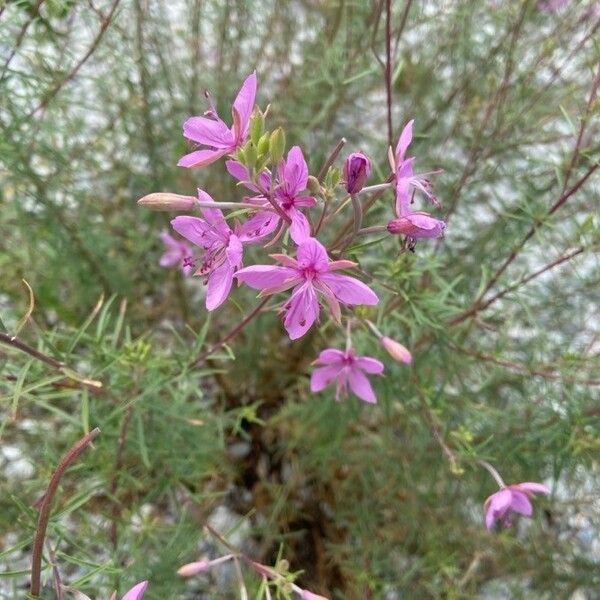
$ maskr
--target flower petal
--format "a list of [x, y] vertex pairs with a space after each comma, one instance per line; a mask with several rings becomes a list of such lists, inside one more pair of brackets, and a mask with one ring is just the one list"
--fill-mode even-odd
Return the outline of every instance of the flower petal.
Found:
[[234, 124], [233, 127], [236, 144], [242, 141], [246, 138], [248, 132], [250, 117], [254, 108], [257, 86], [257, 82], [256, 71], [255, 71], [247, 77], [233, 103], [232, 112]]
[[211, 272], [208, 278], [208, 283], [206, 301], [206, 306], [207, 310], [211, 311], [219, 307], [225, 301], [228, 296], [232, 286], [234, 268], [226, 262]]
[[377, 401], [375, 394], [369, 381], [362, 371], [352, 366], [349, 373], [349, 386], [353, 393], [362, 400], [369, 403], [376, 403]]
[[508, 488], [504, 488], [489, 497], [484, 504], [485, 516], [485, 523], [488, 530], [491, 530], [496, 522], [504, 517], [509, 509], [512, 499], [512, 493]]
[[324, 389], [334, 381], [335, 381], [344, 365], [329, 365], [314, 370], [311, 375], [310, 384], [310, 390], [314, 393], [322, 391]]
[[183, 134], [186, 138], [201, 144], [215, 148], [222, 149], [228, 149], [233, 145], [234, 141], [232, 133], [225, 123], [221, 119], [215, 120], [204, 117], [196, 116], [198, 117], [192, 117], [185, 121], [183, 128]]
[[201, 150], [197, 150], [185, 155], [178, 161], [177, 166], [189, 168], [195, 168], [204, 166], [212, 163], [216, 161], [227, 153], [227, 150], [217, 150], [203, 149]]
[[380, 361], [371, 357], [362, 356], [356, 358], [355, 365], [362, 370], [370, 374], [381, 374], [384, 369], [384, 364]]
[[319, 241], [314, 238], [308, 238], [298, 245], [297, 258], [300, 266], [304, 268], [311, 267], [318, 271], [326, 271], [328, 268], [328, 256], [325, 248]]
[[281, 219], [276, 213], [269, 211], [262, 211], [257, 213], [240, 226], [237, 234], [241, 241], [247, 243], [255, 243], [274, 232]]
[[364, 283], [353, 277], [336, 273], [320, 273], [317, 278], [327, 285], [341, 302], [350, 305], [376, 305], [379, 300], [376, 294]]
[[139, 583], [132, 588], [123, 596], [122, 600], [141, 600], [148, 585], [148, 581], [144, 581]]
[[329, 348], [320, 352], [319, 356], [317, 360], [320, 364], [330, 365], [338, 363], [342, 363], [345, 357], [346, 356], [344, 352], [338, 349]]
[[279, 286], [289, 281], [300, 282], [300, 279], [296, 270], [285, 267], [266, 265], [254, 265], [239, 270], [235, 273], [235, 277], [240, 281], [252, 288], [261, 290]]
[[310, 328], [317, 318], [319, 313], [319, 306], [316, 294], [311, 284], [306, 283], [301, 286], [297, 287], [288, 301], [284, 306], [285, 314], [284, 321], [284, 325], [292, 341], [303, 336]]
[[510, 486], [511, 488], [527, 493], [539, 493], [550, 494], [550, 489], [543, 484], [535, 482], [522, 482], [524, 483], [515, 484]]
[[288, 153], [287, 158], [280, 173], [280, 177], [283, 183], [283, 187], [289, 196], [295, 196], [306, 189], [308, 178], [308, 167], [303, 155], [302, 151], [299, 146], [293, 146]]
[[525, 493], [512, 489], [512, 497], [510, 505], [511, 510], [527, 516], [531, 516], [533, 509], [532, 505], [529, 499]]
[[221, 239], [212, 226], [203, 219], [198, 217], [186, 216], [178, 216], [171, 220], [171, 225], [176, 232], [191, 242], [201, 247], [206, 248], [212, 246], [214, 242]]
[[396, 148], [396, 159], [398, 163], [403, 162], [406, 151], [412, 140], [413, 132], [413, 126], [414, 120], [410, 120], [405, 126], [402, 131]]
[[292, 208], [287, 212], [291, 219], [290, 234], [291, 238], [296, 244], [300, 244], [310, 238], [310, 225], [305, 215], [294, 208]]
[[243, 250], [243, 246], [240, 240], [237, 236], [232, 234], [229, 238], [228, 244], [226, 248], [226, 255], [229, 262], [232, 267], [237, 267], [241, 266], [242, 262]]

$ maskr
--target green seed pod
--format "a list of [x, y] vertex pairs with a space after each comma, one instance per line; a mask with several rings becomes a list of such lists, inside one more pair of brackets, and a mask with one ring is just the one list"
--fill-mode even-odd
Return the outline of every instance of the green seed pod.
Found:
[[271, 134], [269, 142], [269, 151], [271, 159], [273, 165], [276, 165], [282, 160], [285, 149], [285, 134], [283, 129], [279, 127]]

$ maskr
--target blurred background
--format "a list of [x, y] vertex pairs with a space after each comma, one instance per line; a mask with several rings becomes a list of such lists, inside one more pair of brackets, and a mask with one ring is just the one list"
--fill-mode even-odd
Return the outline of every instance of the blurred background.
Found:
[[[598, 599], [600, 549], [598, 488], [600, 351], [599, 190], [599, 8], [596, 2], [348, 0], [112, 0], [22, 0], [0, 3], [0, 329], [12, 336], [31, 306], [22, 278], [31, 286], [36, 302], [18, 337], [103, 387], [93, 389], [6, 345], [0, 345], [0, 598], [22, 598], [28, 588], [30, 555], [38, 501], [60, 456], [85, 432], [100, 426], [101, 435], [63, 479], [48, 532], [47, 556], [54, 556], [64, 583], [97, 599], [149, 577], [148, 598], [235, 598], [236, 572], [225, 567], [186, 581], [175, 574], [180, 564], [226, 552], [202, 527], [207, 522], [265, 565], [285, 558], [300, 585], [331, 598], [565, 598]], [[368, 315], [382, 331], [412, 349], [412, 366], [395, 365], [366, 331], [354, 337], [358, 350], [387, 361], [386, 377], [376, 382], [380, 404], [368, 407], [353, 397], [336, 404], [331, 393], [309, 394], [310, 363], [336, 334], [325, 326], [290, 344], [275, 314], [262, 314], [228, 347], [198, 369], [189, 362], [257, 305], [254, 292], [242, 288], [210, 318], [204, 307], [202, 282], [158, 266], [168, 215], [138, 209], [136, 199], [158, 190], [193, 195], [199, 185], [218, 200], [241, 200], [222, 163], [195, 171], [175, 166], [188, 147], [180, 131], [185, 118], [205, 111], [204, 89], [210, 89], [224, 119], [244, 77], [256, 68], [259, 82], [257, 104], [269, 108], [268, 127], [284, 126], [289, 144], [300, 143], [314, 175], [342, 136], [348, 140], [341, 156], [360, 149], [374, 160], [373, 184], [389, 175], [386, 71], [389, 67], [392, 140], [413, 117], [418, 171], [444, 170], [433, 181], [448, 225], [444, 239], [419, 241], [414, 253], [402, 251], [396, 238], [355, 249], [384, 301]], [[534, 517], [494, 536], [482, 526], [482, 502], [498, 488], [476, 459], [492, 461], [508, 482], [543, 481], [553, 493], [536, 501]], [[368, 214], [367, 225], [383, 224], [391, 215], [392, 194], [388, 192]], [[45, 568], [45, 597], [54, 598], [51, 568]], [[260, 580], [247, 573], [246, 584], [255, 598]]]

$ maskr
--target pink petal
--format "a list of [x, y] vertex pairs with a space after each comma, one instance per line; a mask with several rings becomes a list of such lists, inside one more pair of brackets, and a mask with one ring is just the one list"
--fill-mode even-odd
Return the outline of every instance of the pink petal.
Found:
[[362, 370], [370, 374], [381, 374], [384, 369], [384, 364], [380, 361], [371, 357], [362, 356], [357, 358], [355, 362], [355, 365]]
[[283, 267], [267, 265], [254, 265], [240, 270], [235, 273], [235, 277], [240, 281], [252, 288], [261, 290], [275, 287], [291, 281], [296, 283], [301, 281], [296, 270], [287, 267]]
[[285, 162], [281, 179], [283, 180], [285, 191], [291, 196], [295, 196], [306, 189], [308, 178], [308, 167], [303, 155], [302, 151], [299, 146], [295, 146], [290, 149]]
[[206, 301], [206, 306], [207, 310], [211, 311], [219, 307], [227, 298], [231, 289], [233, 280], [234, 268], [226, 262], [222, 265], [210, 273], [208, 279], [208, 283]]
[[357, 368], [350, 368], [349, 381], [350, 388], [354, 394], [362, 400], [369, 403], [376, 403], [377, 401], [375, 394], [367, 377]]
[[400, 136], [396, 149], [396, 160], [399, 162], [403, 162], [406, 151], [412, 140], [413, 131], [413, 126], [414, 120], [410, 120], [403, 129]]
[[210, 119], [203, 117], [191, 117], [183, 124], [183, 134], [186, 138], [201, 144], [216, 148], [227, 149], [233, 145], [234, 141], [233, 135], [227, 126], [223, 121]]
[[254, 108], [257, 86], [257, 79], [255, 71], [247, 77], [242, 86], [233, 104], [232, 112], [234, 123], [235, 142], [238, 143], [246, 138], [248, 131], [251, 114]]
[[414, 158], [407, 159], [398, 165], [398, 170], [396, 174], [396, 213], [399, 218], [410, 212], [410, 183], [413, 176], [413, 168]]
[[270, 254], [269, 256], [281, 264], [289, 267], [295, 269], [299, 269], [298, 262], [293, 258], [286, 255], [278, 254]]
[[189, 216], [179, 216], [171, 220], [171, 225], [175, 231], [188, 240], [193, 243], [204, 248], [208, 248], [216, 242], [222, 238], [215, 232], [214, 228], [201, 218]]
[[311, 207], [315, 206], [317, 202], [315, 198], [310, 196], [294, 196], [294, 205], [297, 207]]
[[241, 241], [247, 243], [255, 243], [274, 232], [281, 219], [277, 214], [270, 211], [264, 211], [257, 213], [240, 226], [237, 234]]
[[310, 225], [305, 215], [293, 208], [288, 211], [288, 214], [291, 218], [290, 235], [292, 239], [296, 244], [300, 244], [310, 238]]
[[284, 325], [292, 341], [303, 336], [310, 328], [317, 318], [319, 313], [319, 306], [315, 291], [310, 283], [306, 283], [296, 289], [284, 307], [285, 310]]
[[230, 265], [233, 267], [238, 267], [242, 265], [243, 248], [242, 244], [240, 240], [237, 236], [232, 234], [229, 238], [229, 242], [226, 249], [226, 255]]
[[510, 488], [519, 490], [519, 491], [527, 493], [539, 493], [550, 494], [550, 489], [546, 486], [540, 483], [532, 482], [524, 482], [522, 483], [516, 484], [509, 486]]
[[315, 288], [323, 294], [326, 300], [332, 316], [336, 323], [341, 324], [341, 308], [338, 300], [335, 295], [329, 287], [323, 282], [317, 279], [314, 283]]
[[335, 381], [344, 365], [330, 365], [325, 367], [317, 368], [312, 372], [310, 382], [310, 390], [314, 393], [322, 391], [324, 389], [334, 381]]
[[[256, 192], [260, 192], [259, 188], [255, 185], [251, 183], [251, 178], [250, 174], [245, 166], [239, 162], [234, 160], [228, 160], [225, 164], [230, 175], [239, 181], [244, 182], [244, 186], [249, 189]], [[270, 183], [271, 179], [269, 173], [265, 170], [260, 173], [259, 178], [260, 185], [267, 191], [270, 187]]]
[[494, 494], [487, 499], [484, 505], [485, 513], [485, 523], [488, 530], [492, 529], [496, 521], [503, 518], [509, 509], [512, 499], [512, 494], [510, 490], [506, 488], [504, 488]]
[[533, 509], [532, 505], [529, 499], [526, 494], [516, 490], [512, 489], [512, 499], [510, 505], [510, 509], [514, 511], [527, 516], [531, 516]]
[[345, 357], [345, 353], [337, 349], [332, 348], [328, 348], [320, 352], [318, 359], [318, 363], [328, 365], [330, 365], [343, 362]]
[[148, 581], [144, 581], [139, 583], [132, 588], [123, 596], [122, 600], [141, 600], [148, 585]]
[[376, 305], [379, 300], [377, 296], [367, 285], [355, 278], [337, 273], [320, 273], [317, 278], [327, 285], [341, 302], [350, 305]]
[[163, 267], [168, 267], [177, 266], [182, 263], [182, 257], [179, 251], [173, 250], [165, 253], [160, 257], [159, 265]]
[[227, 153], [227, 150], [214, 150], [205, 149], [201, 150], [198, 150], [185, 155], [178, 161], [177, 166], [189, 168], [201, 167], [212, 163], [216, 161]]
[[302, 268], [311, 267], [318, 271], [326, 271], [328, 267], [328, 256], [325, 248], [319, 241], [314, 238], [308, 238], [298, 245], [297, 260]]

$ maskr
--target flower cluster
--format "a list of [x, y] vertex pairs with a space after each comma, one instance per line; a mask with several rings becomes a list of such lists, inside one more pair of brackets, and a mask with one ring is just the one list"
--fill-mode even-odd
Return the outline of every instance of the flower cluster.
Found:
[[[181, 268], [184, 274], [202, 277], [207, 287], [206, 307], [210, 312], [222, 305], [231, 293], [234, 281], [260, 291], [260, 297], [290, 295], [278, 303], [283, 325], [292, 341], [303, 337], [319, 319], [324, 305], [333, 322], [341, 327], [344, 307], [348, 324], [373, 330], [374, 326], [351, 310], [353, 306], [375, 306], [380, 299], [373, 289], [354, 275], [360, 265], [338, 255], [332, 259], [337, 244], [316, 238], [320, 234], [326, 238], [332, 230], [327, 227], [333, 216], [324, 218], [333, 198], [339, 201], [338, 211], [348, 205], [353, 207], [354, 232], [337, 247], [347, 248], [354, 237], [382, 232], [405, 236], [411, 244], [421, 237], [440, 237], [445, 224], [424, 212], [413, 212], [410, 208], [415, 190], [421, 191], [438, 206], [426, 177], [412, 173], [414, 158], [405, 158], [406, 150], [412, 139], [412, 120], [403, 130], [391, 164], [395, 181], [364, 187], [373, 170], [371, 160], [364, 152], [353, 152], [346, 159], [341, 173], [332, 166], [321, 181], [311, 176], [303, 150], [295, 145], [285, 154], [285, 135], [281, 128], [265, 133], [265, 116], [256, 106], [257, 75], [253, 72], [243, 83], [233, 103], [231, 128], [220, 118], [208, 93], [209, 109], [201, 116], [193, 116], [183, 124], [183, 135], [196, 146], [178, 162], [179, 166], [190, 168], [204, 167], [226, 156], [225, 167], [230, 176], [250, 193], [240, 202], [216, 202], [206, 191], [199, 189], [196, 198], [166, 193], [148, 195], [139, 204], [160, 210], [198, 210], [200, 215], [180, 215], [171, 220], [172, 229], [183, 239], [176, 239], [163, 232], [160, 236], [166, 250], [160, 260], [161, 266]], [[382, 374], [383, 364], [373, 358], [356, 356], [349, 342], [345, 351], [333, 349], [324, 350], [315, 363], [324, 366], [315, 370], [310, 388], [315, 393], [336, 381], [336, 400], [350, 391], [366, 402], [376, 402], [376, 396], [365, 374]], [[395, 189], [396, 218], [384, 225], [362, 229], [363, 210], [359, 195], [386, 188]], [[271, 247], [280, 244], [284, 251], [268, 254], [273, 263], [244, 265], [244, 248], [248, 245]], [[409, 364], [412, 356], [402, 345], [376, 331], [377, 338], [395, 361]], [[232, 209], [246, 220], [232, 222], [223, 211]], [[321, 202], [323, 206], [319, 224], [310, 214]], [[345, 199], [336, 197], [337, 188], [347, 193]]]

